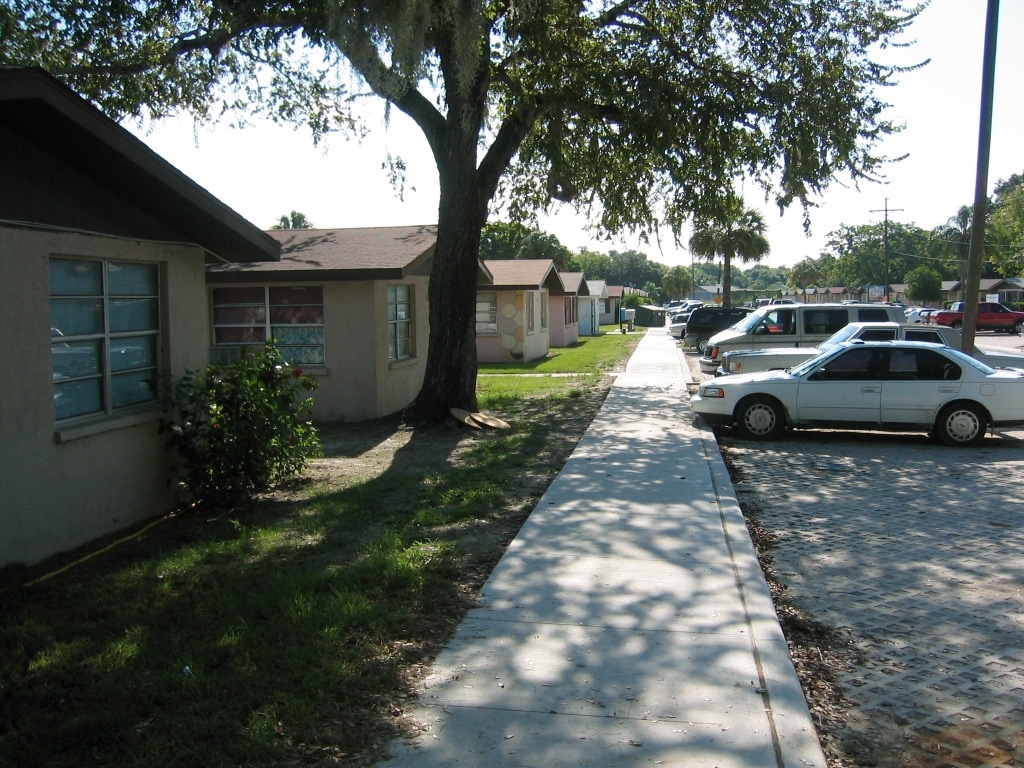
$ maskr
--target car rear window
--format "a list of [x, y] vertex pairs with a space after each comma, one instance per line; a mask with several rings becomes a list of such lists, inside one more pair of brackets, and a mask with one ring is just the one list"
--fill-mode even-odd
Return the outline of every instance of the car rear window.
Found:
[[858, 310], [858, 322], [885, 322], [890, 320], [887, 310], [880, 308], [864, 308]]

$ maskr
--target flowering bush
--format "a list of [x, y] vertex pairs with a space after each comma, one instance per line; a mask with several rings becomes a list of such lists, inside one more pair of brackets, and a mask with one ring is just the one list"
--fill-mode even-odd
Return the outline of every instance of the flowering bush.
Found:
[[178, 481], [192, 496], [196, 503], [215, 508], [229, 508], [244, 503], [287, 477], [300, 473], [309, 457], [321, 455], [317, 431], [307, 418], [312, 399], [302, 393], [316, 389], [316, 380], [282, 360], [275, 346], [269, 343], [263, 349], [249, 353], [230, 366], [208, 365], [204, 379], [191, 370], [172, 385], [171, 408], [176, 417], [164, 421], [163, 427], [170, 432], [169, 445], [175, 449], [180, 460]]

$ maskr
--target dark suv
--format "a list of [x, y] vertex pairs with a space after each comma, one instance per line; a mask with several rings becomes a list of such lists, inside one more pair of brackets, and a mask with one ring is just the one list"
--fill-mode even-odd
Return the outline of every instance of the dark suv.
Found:
[[710, 337], [740, 321], [754, 310], [747, 307], [726, 307], [704, 306], [693, 311], [686, 323], [685, 331], [682, 340], [684, 346], [694, 346], [703, 354]]

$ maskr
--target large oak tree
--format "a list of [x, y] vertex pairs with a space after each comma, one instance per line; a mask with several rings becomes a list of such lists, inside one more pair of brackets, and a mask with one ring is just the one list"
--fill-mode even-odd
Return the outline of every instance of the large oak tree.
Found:
[[891, 131], [877, 88], [890, 82], [898, 70], [875, 61], [920, 11], [906, 0], [416, 0], [216, 0], [212, 2], [169, 0], [7, 0], [0, 9], [0, 65], [40, 64], [115, 117], [189, 111], [203, 118], [218, 118], [227, 110], [265, 114], [311, 127], [315, 134], [354, 127], [353, 97], [367, 89], [416, 121], [430, 145], [441, 182], [436, 253], [430, 287], [430, 344], [424, 385], [410, 412], [418, 419], [440, 420], [451, 406], [475, 407], [475, 292], [481, 230], [498, 199], [518, 218], [558, 200], [588, 213], [605, 232], [651, 232], [664, 226], [678, 233], [690, 216], [716, 221], [738, 178], [762, 185], [781, 207], [814, 195], [838, 172], [860, 180], [878, 173], [877, 141]]

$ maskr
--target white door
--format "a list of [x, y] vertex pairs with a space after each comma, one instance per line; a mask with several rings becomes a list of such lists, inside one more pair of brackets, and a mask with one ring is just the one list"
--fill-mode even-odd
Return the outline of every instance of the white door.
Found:
[[931, 424], [939, 408], [958, 394], [961, 386], [962, 372], [960, 366], [939, 353], [928, 349], [896, 349], [891, 353], [888, 375], [883, 385], [881, 405], [882, 419], [885, 423], [898, 424]]
[[877, 347], [854, 347], [829, 360], [825, 366], [805, 376], [798, 389], [796, 408], [796, 420], [803, 421], [878, 424], [880, 417], [883, 365], [888, 350]]

